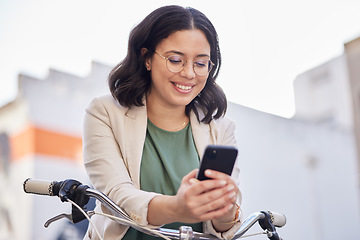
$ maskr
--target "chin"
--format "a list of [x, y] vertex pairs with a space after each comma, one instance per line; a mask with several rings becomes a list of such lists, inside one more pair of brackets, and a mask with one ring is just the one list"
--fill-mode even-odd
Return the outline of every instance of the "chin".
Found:
[[184, 99], [177, 101], [179, 105], [186, 106], [192, 102], [193, 101], [195, 97], [191, 98]]

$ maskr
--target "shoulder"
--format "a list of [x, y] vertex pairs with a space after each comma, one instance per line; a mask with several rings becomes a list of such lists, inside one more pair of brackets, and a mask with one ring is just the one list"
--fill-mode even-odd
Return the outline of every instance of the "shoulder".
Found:
[[129, 108], [121, 106], [116, 99], [113, 98], [112, 95], [108, 94], [106, 95], [100, 96], [93, 99], [92, 100], [89, 104], [86, 109], [86, 113], [92, 115], [99, 117], [103, 117], [105, 116], [110, 117], [113, 115], [125, 115], [129, 110]]
[[229, 145], [236, 146], [235, 130], [236, 126], [235, 121], [225, 116], [224, 117], [211, 121], [209, 125], [210, 126], [210, 130], [212, 134], [216, 140], [216, 144], [223, 145]]
[[234, 131], [236, 126], [235, 121], [226, 116], [225, 116], [218, 119], [212, 120], [209, 125], [210, 125], [210, 128], [219, 130], [220, 131], [225, 130], [229, 130], [229, 129]]
[[143, 106], [130, 108], [122, 106], [116, 99], [114, 99], [112, 95], [109, 94], [94, 98], [90, 103], [86, 109], [86, 114], [91, 115], [102, 120], [109, 119], [114, 120], [112, 121], [117, 122], [125, 117], [125, 116], [130, 118], [135, 119], [142, 117], [147, 114], [146, 105]]
[[113, 95], [107, 94], [109, 95], [105, 95], [92, 99], [92, 100], [87, 107], [85, 111], [85, 122], [90, 122], [88, 121], [94, 122], [98, 124], [101, 122], [106, 124], [107, 125], [113, 125], [111, 124], [115, 122], [122, 121], [121, 120], [128, 110], [128, 108], [126, 108], [120, 105], [112, 96]]
[[125, 111], [126, 109], [119, 104], [110, 94], [109, 94], [94, 98], [90, 103], [86, 109], [87, 112], [98, 111], [103, 111], [107, 109], [116, 109]]

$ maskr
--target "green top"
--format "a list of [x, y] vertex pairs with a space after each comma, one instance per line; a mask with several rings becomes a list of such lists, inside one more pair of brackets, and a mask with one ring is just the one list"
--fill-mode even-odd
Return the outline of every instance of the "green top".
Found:
[[[148, 120], [147, 130], [142, 157], [140, 173], [140, 186], [141, 190], [169, 195], [176, 195], [177, 191], [180, 186], [182, 178], [191, 171], [196, 168], [198, 168], [199, 162], [199, 157], [194, 142], [190, 123], [182, 130], [175, 132], [170, 132], [159, 128]], [[140, 232], [132, 228], [130, 228], [123, 239], [160, 239]], [[183, 223], [173, 223], [162, 226], [165, 228], [176, 229], [183, 225], [190, 226], [197, 232], [202, 232], [202, 223], [191, 224]]]

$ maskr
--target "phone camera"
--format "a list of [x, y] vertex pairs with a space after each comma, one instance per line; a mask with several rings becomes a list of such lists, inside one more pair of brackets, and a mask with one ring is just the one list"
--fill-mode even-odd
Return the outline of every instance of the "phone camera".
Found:
[[217, 150], [211, 150], [213, 151], [209, 151], [208, 156], [210, 159], [215, 159], [217, 154]]

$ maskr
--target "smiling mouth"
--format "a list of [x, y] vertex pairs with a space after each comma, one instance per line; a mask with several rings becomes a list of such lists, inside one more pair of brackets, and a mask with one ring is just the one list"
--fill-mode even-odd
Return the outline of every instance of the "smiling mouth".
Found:
[[178, 88], [186, 91], [190, 90], [193, 86], [187, 86], [175, 83], [173, 84]]

